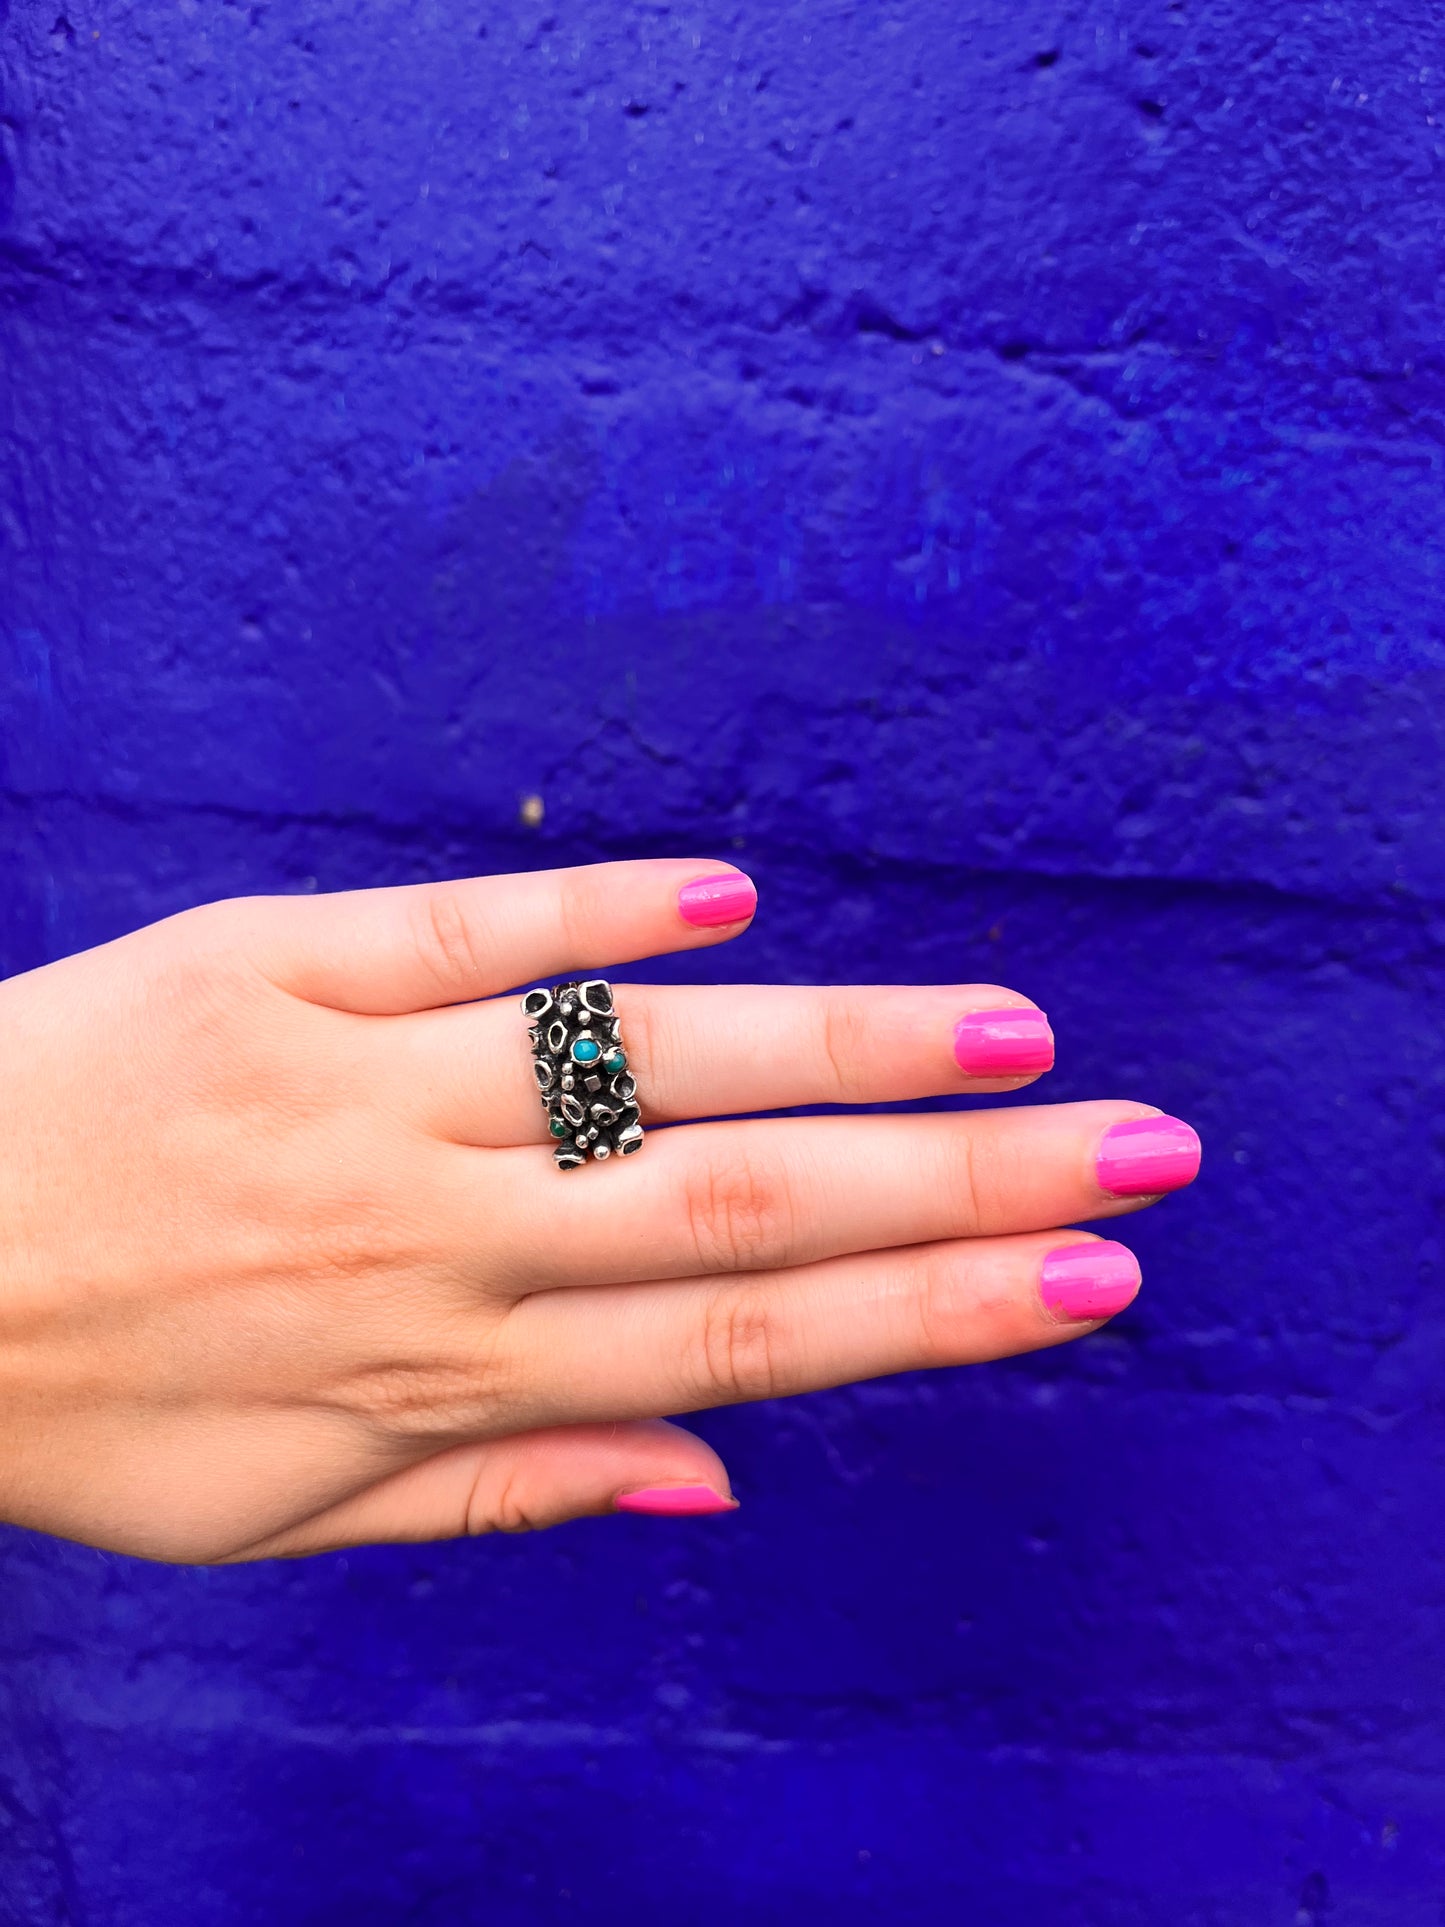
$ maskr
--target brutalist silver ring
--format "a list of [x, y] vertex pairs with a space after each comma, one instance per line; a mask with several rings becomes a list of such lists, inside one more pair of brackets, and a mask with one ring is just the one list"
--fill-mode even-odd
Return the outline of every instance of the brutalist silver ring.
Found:
[[560, 1170], [578, 1169], [589, 1157], [600, 1160], [637, 1153], [643, 1141], [635, 1079], [629, 1068], [609, 983], [595, 979], [527, 991], [522, 1001], [533, 1049], [533, 1071], [555, 1145], [553, 1159]]

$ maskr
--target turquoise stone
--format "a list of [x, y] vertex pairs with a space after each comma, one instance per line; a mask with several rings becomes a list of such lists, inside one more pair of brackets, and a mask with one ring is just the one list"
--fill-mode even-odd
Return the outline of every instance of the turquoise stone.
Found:
[[571, 1053], [573, 1060], [579, 1063], [592, 1063], [601, 1055], [600, 1045], [592, 1038], [580, 1038], [572, 1044]]
[[626, 1054], [620, 1047], [615, 1046], [606, 1053], [604, 1060], [604, 1068], [611, 1074], [625, 1069], [628, 1061]]

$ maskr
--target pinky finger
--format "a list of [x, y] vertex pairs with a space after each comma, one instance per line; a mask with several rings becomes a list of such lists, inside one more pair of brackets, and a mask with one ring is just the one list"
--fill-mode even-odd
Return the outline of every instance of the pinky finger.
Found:
[[581, 1517], [623, 1512], [683, 1516], [734, 1510], [726, 1469], [706, 1442], [674, 1425], [660, 1421], [566, 1426], [455, 1447], [390, 1476], [305, 1521], [285, 1529], [235, 1555], [237, 1560], [295, 1557], [363, 1544], [426, 1541], [538, 1529]]
[[1073, 1231], [963, 1240], [836, 1258], [780, 1271], [640, 1285], [554, 1289], [520, 1301], [509, 1320], [524, 1377], [546, 1385], [549, 1405], [520, 1422], [552, 1418], [642, 1417], [794, 1394], [904, 1371], [976, 1363], [1047, 1347], [1087, 1334], [1130, 1304], [1141, 1282], [1137, 1260], [1124, 1245]]

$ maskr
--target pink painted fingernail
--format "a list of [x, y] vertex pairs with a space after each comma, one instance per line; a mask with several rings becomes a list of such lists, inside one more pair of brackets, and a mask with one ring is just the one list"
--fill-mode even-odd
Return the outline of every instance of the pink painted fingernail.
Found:
[[1048, 1070], [1054, 1062], [1054, 1038], [1045, 1013], [1034, 1008], [1011, 1008], [970, 1012], [954, 1026], [954, 1054], [959, 1067], [969, 1074], [992, 1077], [1029, 1074]]
[[1044, 1260], [1041, 1272], [1041, 1292], [1047, 1309], [1062, 1322], [1084, 1322], [1112, 1317], [1136, 1297], [1141, 1280], [1140, 1268], [1131, 1250], [1113, 1241], [1092, 1241], [1053, 1250]]
[[658, 1516], [698, 1516], [721, 1513], [737, 1509], [737, 1500], [724, 1497], [708, 1486], [700, 1484], [681, 1484], [648, 1488], [620, 1494], [613, 1500], [617, 1511]]
[[750, 878], [736, 871], [699, 878], [683, 886], [678, 895], [678, 910], [684, 921], [695, 927], [716, 927], [747, 920], [754, 914], [757, 901], [756, 889]]
[[1096, 1157], [1097, 1180], [1102, 1192], [1115, 1197], [1129, 1197], [1169, 1192], [1193, 1181], [1200, 1167], [1202, 1145], [1196, 1132], [1184, 1121], [1164, 1115], [1131, 1120], [1111, 1126], [1104, 1135]]

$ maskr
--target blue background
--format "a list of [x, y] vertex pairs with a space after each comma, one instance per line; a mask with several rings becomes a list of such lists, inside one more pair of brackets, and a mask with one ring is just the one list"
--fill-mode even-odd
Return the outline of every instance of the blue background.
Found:
[[1055, 1354], [706, 1417], [745, 1506], [720, 1522], [594, 1521], [537, 1539], [384, 1550], [243, 1570], [167, 1570], [13, 1533], [0, 1539], [0, 1920], [5, 1927], [965, 1921], [969, 1927], [1438, 1927], [1445, 1915], [1445, 1432], [1440, 1261], [1445, 637], [1441, 593], [1445, 53], [1436, 5], [1319, 0], [685, 0], [329, 0], [0, 0], [0, 700], [3, 704], [3, 965], [22, 969], [194, 901], [670, 851], [733, 857], [759, 879], [763, 912], [742, 942], [658, 975], [1008, 982], [1050, 1010], [1061, 1045], [1050, 1094], [1143, 1097], [1195, 1121], [1208, 1153], [1197, 1189], [1131, 1225], [1146, 1293], [1108, 1333]]

